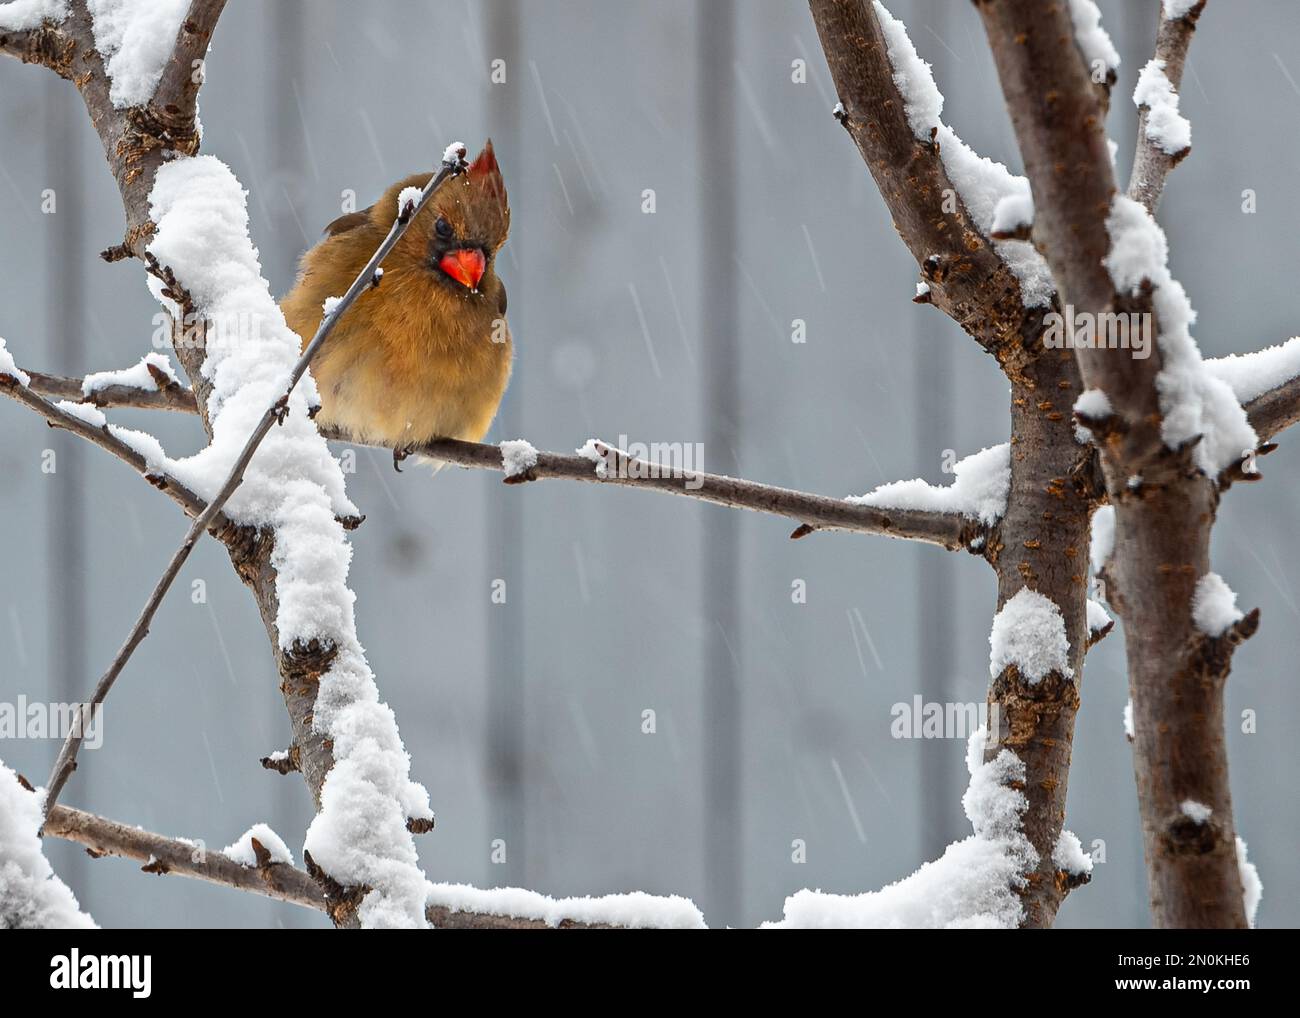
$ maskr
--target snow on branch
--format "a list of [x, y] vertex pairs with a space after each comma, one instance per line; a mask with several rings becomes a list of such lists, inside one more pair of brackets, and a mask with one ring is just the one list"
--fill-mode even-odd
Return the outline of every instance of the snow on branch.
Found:
[[940, 859], [924, 864], [916, 872], [877, 891], [850, 896], [803, 889], [786, 899], [783, 918], [764, 928], [1016, 928], [1025, 913], [1018, 891], [1038, 864], [1039, 857], [1022, 830], [1022, 817], [1029, 803], [1016, 785], [1025, 781], [1025, 764], [1011, 751], [1003, 748], [992, 761], [984, 761], [988, 733], [982, 726], [969, 739], [966, 761], [971, 778], [962, 805], [975, 833], [949, 846]]
[[[941, 138], [938, 124], [943, 101], [928, 68], [908, 41], [906, 31], [882, 6], [863, 0], [810, 0], [811, 11], [839, 100], [833, 114], [851, 137], [889, 210], [898, 233], [921, 268], [923, 287], [918, 289], [917, 302], [936, 305], [987, 350], [1002, 358], [1005, 347], [1018, 343], [1022, 330], [1034, 327], [1032, 309], [1051, 301], [1050, 281], [1037, 268], [1033, 248], [1022, 241], [994, 239], [989, 233], [998, 201], [1019, 188], [1005, 171], [971, 153], [945, 128]], [[982, 233], [990, 242], [977, 242]]]
[[31, 384], [31, 377], [16, 366], [12, 356], [8, 350], [4, 339], [0, 336], [0, 377], [6, 377], [12, 379], [16, 384], [25, 388]]
[[81, 910], [72, 892], [54, 872], [43, 854], [40, 837], [43, 794], [35, 792], [23, 784], [13, 770], [0, 761], [0, 929], [97, 929], [92, 917]]
[[[1075, 41], [1089, 67], [1093, 80], [1101, 84], [1111, 83], [1121, 62], [1120, 56], [1108, 34], [1101, 24], [1101, 12], [1094, 0], [1069, 0], [1070, 15], [1075, 31]], [[1102, 72], [1099, 80], [1098, 71]]]
[[[166, 410], [198, 414], [194, 392], [183, 384], [169, 385], [161, 383], [155, 375], [149, 385], [125, 383], [97, 383], [93, 391], [86, 392], [86, 379], [97, 377], [92, 374], [83, 379], [30, 371], [28, 385], [36, 392], [42, 395], [75, 402], [82, 402], [101, 408], [129, 408]], [[122, 372], [105, 372], [98, 375], [120, 374], [135, 378], [134, 369], [127, 369]]]
[[587, 896], [555, 899], [536, 892], [519, 888], [480, 889], [465, 884], [431, 883], [427, 889], [427, 904], [431, 921], [438, 925], [452, 924], [458, 915], [493, 916], [514, 919], [532, 920], [553, 928], [577, 925], [628, 928], [706, 929], [703, 915], [690, 899], [674, 895], [664, 897], [638, 892], [591, 897]]
[[1154, 56], [1141, 72], [1133, 98], [1139, 109], [1138, 133], [1132, 173], [1127, 194], [1153, 214], [1158, 206], [1169, 173], [1190, 151], [1190, 124], [1179, 111], [1179, 90], [1190, 44], [1199, 17], [1205, 7], [1205, 0], [1165, 0], [1158, 29]]
[[[717, 504], [785, 517], [801, 524], [800, 536], [817, 529], [879, 534], [928, 542], [952, 549], [968, 546], [977, 536], [977, 528], [946, 512], [898, 509], [881, 511], [847, 501], [730, 477], [640, 461], [606, 443], [590, 439], [586, 455], [538, 451], [523, 439], [493, 445], [438, 438], [412, 451], [434, 460], [468, 468], [502, 471], [511, 484], [552, 478], [650, 489]], [[85, 399], [98, 407], [141, 407], [198, 413], [194, 391], [180, 387], [156, 392], [126, 384], [101, 387]], [[83, 380], [30, 372], [32, 392], [75, 399], [83, 388]], [[326, 438], [361, 444], [325, 430]], [[344, 515], [345, 526], [353, 527], [360, 516]], [[590, 458], [592, 450], [598, 450], [603, 469]]]
[[988, 528], [995, 525], [1005, 513], [1010, 486], [1010, 445], [1003, 443], [982, 450], [955, 463], [953, 467], [954, 482], [947, 486], [935, 486], [921, 479], [893, 482], [879, 487], [864, 495], [848, 497], [845, 501], [855, 505], [959, 515], [979, 522]]
[[1191, 148], [1191, 124], [1179, 111], [1179, 96], [1165, 72], [1166, 61], [1153, 57], [1140, 73], [1132, 100], [1143, 114], [1143, 131], [1145, 139], [1175, 161], [1184, 157]]
[[1231, 627], [1244, 618], [1244, 613], [1236, 606], [1237, 595], [1217, 573], [1209, 572], [1199, 578], [1192, 599], [1192, 617], [1197, 629], [1206, 635], [1215, 638], [1223, 636]]
[[[944, 99], [934, 80], [930, 64], [920, 58], [902, 22], [894, 17], [879, 0], [873, 0], [875, 12], [884, 34], [895, 83], [903, 97], [907, 118], [918, 141], [936, 141], [941, 160], [961, 199], [984, 237], [1005, 232], [1006, 220], [1012, 217], [1032, 223], [1032, 201], [1028, 179], [1011, 174], [1004, 165], [978, 155], [940, 120]], [[993, 240], [995, 249], [1020, 282], [1022, 302], [1028, 308], [1048, 306], [1056, 289], [1045, 260], [1027, 240]], [[998, 217], [999, 204], [1011, 200]]]
[[104, 59], [106, 72], [110, 80], [110, 99], [117, 109], [144, 105], [152, 99], [172, 54], [175, 42], [190, 5], [190, 0], [85, 0], [92, 18], [92, 30], [96, 47]]
[[1266, 440], [1300, 420], [1300, 336], [1283, 343], [1250, 353], [1234, 354], [1204, 362], [1209, 373], [1228, 384], [1247, 412], [1248, 418], [1260, 439]]
[[159, 392], [182, 384], [166, 355], [156, 351], [152, 351], [144, 355], [139, 363], [127, 369], [89, 373], [83, 378], [81, 393], [89, 402], [95, 402], [94, 396], [103, 390], [116, 388], [135, 389], [151, 392]]
[[[318, 883], [305, 871], [292, 865], [287, 846], [264, 824], [255, 825], [233, 845], [220, 852], [207, 851], [197, 839], [168, 837], [71, 807], [55, 805], [45, 822], [44, 834], [83, 845], [95, 857], [109, 856], [138, 861], [149, 874], [185, 876], [328, 913], [330, 904]], [[662, 926], [672, 928], [703, 928], [703, 917], [689, 900], [675, 896], [661, 897], [641, 893], [557, 899], [517, 888], [476, 889], [467, 885], [427, 884], [425, 917], [430, 924], [447, 928], [564, 928], [594, 926]], [[6, 858], [3, 839], [4, 828], [0, 826], [0, 859]], [[38, 798], [23, 792], [29, 800]]]
[[[190, 517], [197, 518], [207, 507], [207, 501], [169, 468], [176, 465], [166, 457], [158, 441], [146, 433], [109, 424], [103, 412], [92, 404], [63, 401], [51, 403], [38, 393], [37, 377], [33, 376], [30, 385], [22, 381], [29, 376], [13, 367], [11, 359], [7, 368], [2, 359], [8, 356], [0, 339], [0, 393], [28, 407], [43, 416], [50, 425], [73, 433], [100, 447], [124, 462], [177, 503]], [[230, 520], [224, 513], [217, 513], [210, 521], [210, 531], [226, 540], [231, 539]]]
[[1235, 839], [1235, 851], [1238, 868], [1243, 890], [1243, 905], [1249, 927], [1254, 928], [1258, 909], [1262, 898], [1263, 888], [1257, 869], [1253, 863], [1249, 862], [1247, 855], [1247, 843], [1238, 835]]
[[1070, 648], [1066, 633], [1064, 618], [1058, 606], [1047, 597], [1024, 586], [1015, 595], [1008, 599], [994, 617], [989, 638], [991, 650], [989, 668], [990, 676], [997, 678], [1006, 668], [1014, 666], [1022, 678], [1032, 686], [1054, 671], [1066, 678], [1073, 678], [1074, 674], [1069, 662]]
[[1194, 442], [1193, 460], [1211, 478], [1256, 450], [1259, 440], [1231, 387], [1208, 369], [1189, 330], [1196, 317], [1184, 288], [1173, 278], [1168, 267], [1168, 246], [1164, 232], [1141, 204], [1123, 195], [1115, 195], [1106, 226], [1112, 244], [1104, 263], [1118, 293], [1137, 298], [1150, 286], [1162, 365], [1156, 381], [1162, 420], [1161, 433], [1166, 446], [1174, 450]]
[[21, 32], [37, 29], [44, 23], [58, 23], [68, 16], [68, 0], [10, 0], [5, 3], [0, 3], [0, 30]]
[[[409, 761], [391, 710], [382, 702], [356, 633], [352, 594], [346, 583], [351, 553], [335, 511], [356, 512], [345, 494], [343, 474], [309, 417], [315, 385], [291, 387], [305, 369], [299, 343], [271, 296], [249, 237], [245, 194], [229, 168], [211, 156], [166, 163], [159, 171], [150, 198], [150, 217], [158, 226], [148, 252], [169, 270], [207, 320], [222, 324], [224, 342], [208, 345], [201, 373], [213, 386], [207, 400], [212, 443], [190, 461], [198, 488], [215, 501], [242, 474], [225, 512], [241, 524], [269, 529], [275, 535], [271, 563], [276, 571], [276, 635], [282, 651], [314, 643], [334, 650], [328, 669], [320, 678], [312, 726], [333, 744], [334, 763], [320, 791], [320, 809], [308, 831], [305, 848], [315, 866], [343, 887], [364, 890], [356, 913], [362, 925], [424, 927], [423, 879], [406, 819], [431, 817], [426, 791], [409, 778]], [[267, 424], [268, 407], [281, 407], [276, 428]], [[261, 447], [249, 439], [261, 432]], [[325, 333], [336, 318], [327, 315]]]

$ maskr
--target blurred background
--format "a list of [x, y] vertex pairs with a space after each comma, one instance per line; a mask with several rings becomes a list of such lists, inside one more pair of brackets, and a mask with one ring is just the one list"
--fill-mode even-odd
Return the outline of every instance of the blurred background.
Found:
[[[449, 141], [495, 142], [514, 213], [501, 265], [518, 353], [513, 381], [489, 441], [526, 436], [538, 448], [569, 451], [590, 438], [702, 445], [705, 469], [840, 497], [914, 475], [941, 484], [951, 460], [1007, 438], [1007, 387], [994, 362], [937, 310], [910, 303], [917, 274], [851, 141], [829, 113], [836, 99], [807, 7], [778, 0], [383, 2], [232, 0], [216, 33], [201, 101], [206, 151], [227, 161], [248, 189], [253, 238], [275, 295], [288, 291], [298, 258], [353, 193], [362, 208], [401, 175], [431, 167]], [[369, 518], [353, 538], [359, 633], [439, 820], [417, 843], [430, 879], [528, 887], [554, 895], [640, 890], [691, 896], [714, 927], [779, 919], [785, 896], [803, 887], [854, 893], [895, 881], [963, 836], [964, 740], [891, 739], [895, 703], [984, 700], [995, 578], [981, 559], [878, 537], [829, 533], [789, 542], [790, 522], [665, 496], [553, 481], [506, 488], [494, 472], [393, 470], [386, 453], [360, 449], [349, 493]], [[86, 753], [64, 801], [220, 850], [256, 821], [270, 822], [300, 858], [311, 803], [302, 780], [262, 770], [258, 758], [288, 743], [288, 726], [265, 634], [221, 547], [207, 541], [194, 556], [106, 707], [103, 747]], [[1256, 349], [1297, 332], [1293, 263], [1300, 226], [1300, 7], [1289, 0], [1214, 3], [1201, 19], [1181, 104], [1193, 125], [1193, 155], [1172, 175], [1160, 217], [1172, 239], [1172, 266], [1200, 313], [1196, 335], [1207, 356]], [[123, 466], [11, 403], [0, 402], [0, 700], [78, 701], [110, 660], [186, 526], [182, 516]], [[21, 367], [68, 374], [132, 366], [148, 348], [156, 309], [138, 263], [104, 264], [96, 253], [122, 238], [118, 195], [76, 91], [46, 70], [0, 60], [0, 331]], [[1300, 455], [1286, 433], [1260, 484], [1231, 491], [1215, 532], [1215, 567], [1265, 623], [1237, 657], [1227, 693], [1235, 817], [1265, 886], [1259, 926], [1300, 922], [1300, 798], [1286, 791], [1297, 771], [1300, 637], [1294, 569], [1300, 538]], [[1104, 858], [1090, 886], [1068, 897], [1060, 926], [1141, 926], [1149, 923], [1130, 752], [1123, 733], [1123, 644], [1118, 632], [1088, 655], [1066, 824]], [[46, 852], [103, 926], [326, 926], [324, 915], [183, 879], [159, 879], [55, 841]], [[1021, 168], [977, 13], [965, 0], [893, 0], [946, 96], [945, 120], [981, 153]], [[1101, 0], [1105, 25], [1124, 57], [1109, 124], [1126, 181], [1137, 119], [1129, 95], [1153, 45], [1159, 0]], [[202, 434], [193, 418], [119, 410], [116, 421], [156, 432], [173, 456], [197, 450]], [[49, 773], [55, 742], [5, 740], [0, 759], [39, 783]], [[1243, 710], [1257, 712], [1258, 734], [1240, 732]]]

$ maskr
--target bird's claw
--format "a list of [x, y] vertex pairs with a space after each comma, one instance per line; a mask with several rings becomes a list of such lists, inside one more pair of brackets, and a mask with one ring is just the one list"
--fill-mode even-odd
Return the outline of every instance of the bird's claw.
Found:
[[414, 443], [407, 446], [393, 449], [393, 465], [396, 472], [403, 472], [400, 467], [400, 463], [412, 455], [415, 449]]

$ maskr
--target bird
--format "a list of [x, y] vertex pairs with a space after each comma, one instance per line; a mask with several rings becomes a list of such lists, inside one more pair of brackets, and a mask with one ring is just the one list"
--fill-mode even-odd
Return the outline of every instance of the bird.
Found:
[[[506, 320], [507, 292], [497, 272], [498, 255], [509, 234], [510, 209], [501, 173], [490, 138], [466, 171], [442, 183], [385, 259], [381, 283], [364, 291], [341, 316], [310, 366], [321, 399], [315, 418], [318, 427], [338, 438], [392, 448], [395, 468], [416, 447], [438, 437], [479, 442], [489, 430], [509, 382], [514, 346]], [[425, 188], [432, 173], [415, 173], [390, 186], [371, 207], [341, 216], [326, 227], [323, 239], [302, 256], [295, 284], [280, 304], [288, 325], [301, 337], [304, 350], [322, 322], [326, 300], [342, 295], [362, 271], [398, 217], [399, 197], [406, 188]]]

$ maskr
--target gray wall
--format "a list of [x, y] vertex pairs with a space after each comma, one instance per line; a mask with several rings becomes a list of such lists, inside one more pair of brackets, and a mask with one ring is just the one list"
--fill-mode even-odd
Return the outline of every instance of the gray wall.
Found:
[[[503, 267], [519, 359], [493, 440], [525, 436], [540, 448], [571, 449], [591, 437], [705, 444], [705, 467], [838, 496], [917, 474], [941, 483], [944, 449], [970, 452], [1006, 438], [1006, 384], [993, 362], [938, 312], [909, 303], [916, 274], [849, 139], [828, 114], [835, 97], [802, 3], [581, 2], [313, 4], [235, 0], [220, 24], [201, 105], [207, 144], [249, 187], [254, 239], [276, 294], [290, 286], [296, 260], [352, 187], [364, 204], [397, 177], [431, 164], [447, 141], [495, 139], [515, 214]], [[994, 581], [982, 561], [878, 538], [828, 534], [790, 543], [788, 523], [666, 497], [553, 482], [504, 489], [496, 475], [454, 469], [393, 474], [386, 455], [361, 450], [350, 494], [369, 516], [354, 538], [359, 633], [439, 817], [419, 846], [430, 877], [569, 894], [639, 889], [692, 895], [714, 925], [779, 918], [784, 895], [806, 886], [848, 892], [882, 886], [964, 834], [962, 742], [891, 740], [890, 706], [920, 693], [931, 699], [983, 700]], [[262, 627], [220, 548], [201, 547], [109, 702], [104, 748], [86, 754], [66, 800], [150, 828], [225, 845], [256, 820], [271, 822], [298, 855], [310, 808], [302, 782], [262, 771], [257, 758], [287, 742], [287, 727]], [[1194, 155], [1172, 176], [1162, 215], [1209, 354], [1280, 342], [1298, 328], [1293, 280], [1300, 131], [1300, 9], [1286, 0], [1210, 4], [1188, 70], [1183, 107], [1194, 123]], [[117, 464], [9, 403], [0, 404], [0, 697], [65, 700], [81, 695], [108, 662], [185, 526], [173, 506]], [[127, 366], [148, 349], [153, 304], [137, 264], [104, 265], [95, 252], [121, 238], [118, 197], [74, 91], [46, 71], [0, 61], [0, 330], [21, 365], [68, 373]], [[1216, 531], [1215, 566], [1265, 620], [1228, 683], [1229, 714], [1257, 710], [1259, 734], [1229, 733], [1237, 819], [1266, 885], [1260, 925], [1294, 926], [1300, 889], [1293, 858], [1300, 812], [1293, 785], [1300, 631], [1295, 580], [1300, 462], [1285, 435], [1262, 484], [1232, 489]], [[1059, 917], [1069, 927], [1147, 923], [1130, 752], [1122, 734], [1123, 646], [1117, 635], [1089, 655], [1067, 819], [1085, 843], [1104, 839], [1107, 861]], [[49, 854], [103, 925], [323, 925], [316, 914], [180, 879], [162, 881], [56, 843]], [[968, 2], [894, 1], [947, 95], [946, 119], [980, 152], [1019, 165], [978, 18]], [[1156, 1], [1101, 4], [1125, 60], [1111, 124], [1126, 174], [1135, 119], [1127, 96], [1153, 41]], [[155, 430], [174, 455], [196, 449], [201, 434], [192, 420], [123, 410], [115, 419]], [[4, 742], [0, 757], [39, 782], [53, 759], [53, 743]], [[488, 59], [507, 59], [508, 84], [488, 85]], [[809, 57], [810, 82], [791, 83], [791, 60]], [[1242, 189], [1257, 191], [1259, 214], [1240, 213]], [[58, 190], [57, 215], [39, 213], [46, 187]], [[508, 840], [507, 864], [490, 863], [494, 837]], [[790, 343], [791, 319], [807, 321], [807, 344]], [[493, 579], [507, 580], [508, 604], [490, 603]], [[657, 214], [641, 214], [642, 189], [656, 189]], [[791, 603], [793, 579], [807, 581], [808, 604]], [[641, 734], [642, 710], [657, 711], [657, 734]], [[57, 451], [57, 473], [40, 472], [42, 449]], [[790, 862], [794, 838], [807, 842], [807, 864]], [[196, 578], [207, 581], [206, 605], [187, 596]]]

